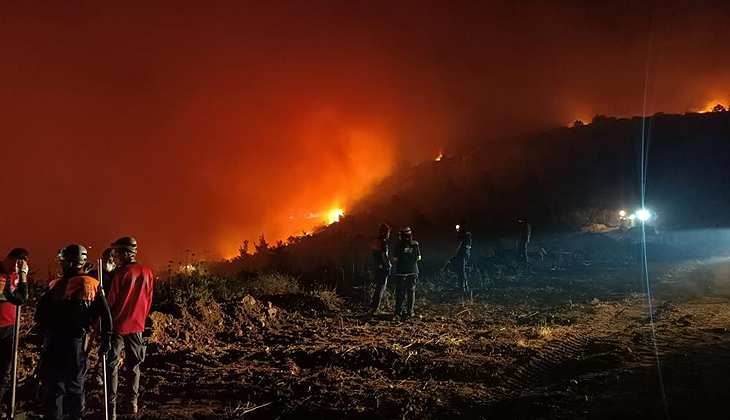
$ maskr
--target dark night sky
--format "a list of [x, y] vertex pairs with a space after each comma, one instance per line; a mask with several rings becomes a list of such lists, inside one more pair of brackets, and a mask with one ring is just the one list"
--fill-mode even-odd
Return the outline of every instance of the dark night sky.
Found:
[[730, 1], [659, 1], [347, 2], [122, 1], [86, 2], [7, 1], [0, 4], [0, 126], [2, 130], [0, 253], [20, 244], [31, 249], [33, 259], [45, 268], [58, 248], [74, 241], [93, 246], [93, 253], [120, 235], [138, 236], [142, 258], [159, 265], [192, 249], [199, 254], [233, 256], [242, 240], [264, 232], [273, 240], [309, 228], [321, 219], [306, 216], [351, 204], [397, 165], [407, 165], [468, 143], [588, 119], [597, 113], [624, 117], [642, 113], [647, 57], [650, 65], [647, 112], [682, 112], [703, 109], [712, 101], [730, 102]]

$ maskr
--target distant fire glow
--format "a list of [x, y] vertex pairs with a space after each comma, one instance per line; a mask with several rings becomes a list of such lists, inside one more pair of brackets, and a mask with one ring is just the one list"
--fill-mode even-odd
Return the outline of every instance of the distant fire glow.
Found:
[[435, 159], [436, 162], [440, 162], [442, 160], [443, 156], [442, 152], [439, 152]]
[[333, 209], [328, 212], [327, 217], [328, 215], [328, 220], [327, 225], [332, 224], [340, 221], [341, 217], [345, 216], [344, 215], [344, 210], [340, 209]]
[[702, 113], [719, 112], [723, 112], [727, 110], [730, 105], [725, 105], [730, 103], [729, 101], [723, 100], [713, 100], [707, 102], [705, 106], [696, 112]]

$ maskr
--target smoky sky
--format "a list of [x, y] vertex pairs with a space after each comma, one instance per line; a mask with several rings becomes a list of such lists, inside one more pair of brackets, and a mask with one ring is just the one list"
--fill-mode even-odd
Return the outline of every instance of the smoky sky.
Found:
[[0, 253], [14, 246], [26, 246], [44, 270], [57, 249], [73, 241], [92, 246], [93, 255], [118, 236], [133, 235], [139, 239], [141, 258], [159, 266], [182, 257], [188, 248], [202, 257], [234, 256], [241, 241], [264, 232], [271, 241], [312, 229], [332, 207], [347, 209], [393, 169], [483, 141], [591, 118], [595, 114], [630, 116], [655, 112], [680, 112], [703, 109], [712, 101], [730, 102], [729, 9], [727, 2], [654, 1], [352, 2], [333, 1], [279, 2], [209, 1], [3, 2], [0, 6], [0, 121], [2, 144]]

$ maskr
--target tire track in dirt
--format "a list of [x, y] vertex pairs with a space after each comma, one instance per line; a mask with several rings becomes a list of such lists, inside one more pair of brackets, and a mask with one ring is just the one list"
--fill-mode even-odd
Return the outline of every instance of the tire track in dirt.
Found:
[[623, 361], [616, 354], [621, 347], [619, 339], [620, 334], [616, 327], [623, 322], [616, 322], [617, 317], [626, 315], [614, 305], [599, 309], [591, 318], [582, 321], [580, 326], [574, 326], [565, 335], [548, 341], [540, 347], [532, 348], [528, 359], [503, 379], [503, 386], [497, 394], [495, 403], [517, 397], [539, 387], [544, 387], [589, 375], [601, 373], [621, 367]]

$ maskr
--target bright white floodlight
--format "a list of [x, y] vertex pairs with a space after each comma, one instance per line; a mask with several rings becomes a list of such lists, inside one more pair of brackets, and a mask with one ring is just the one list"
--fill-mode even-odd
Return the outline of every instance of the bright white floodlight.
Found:
[[643, 222], [648, 221], [651, 217], [651, 213], [649, 210], [645, 209], [641, 209], [636, 212], [636, 214], [637, 218]]
[[624, 210], [620, 210], [619, 212], [619, 216], [623, 218], [624, 217], [626, 216], [626, 211]]

